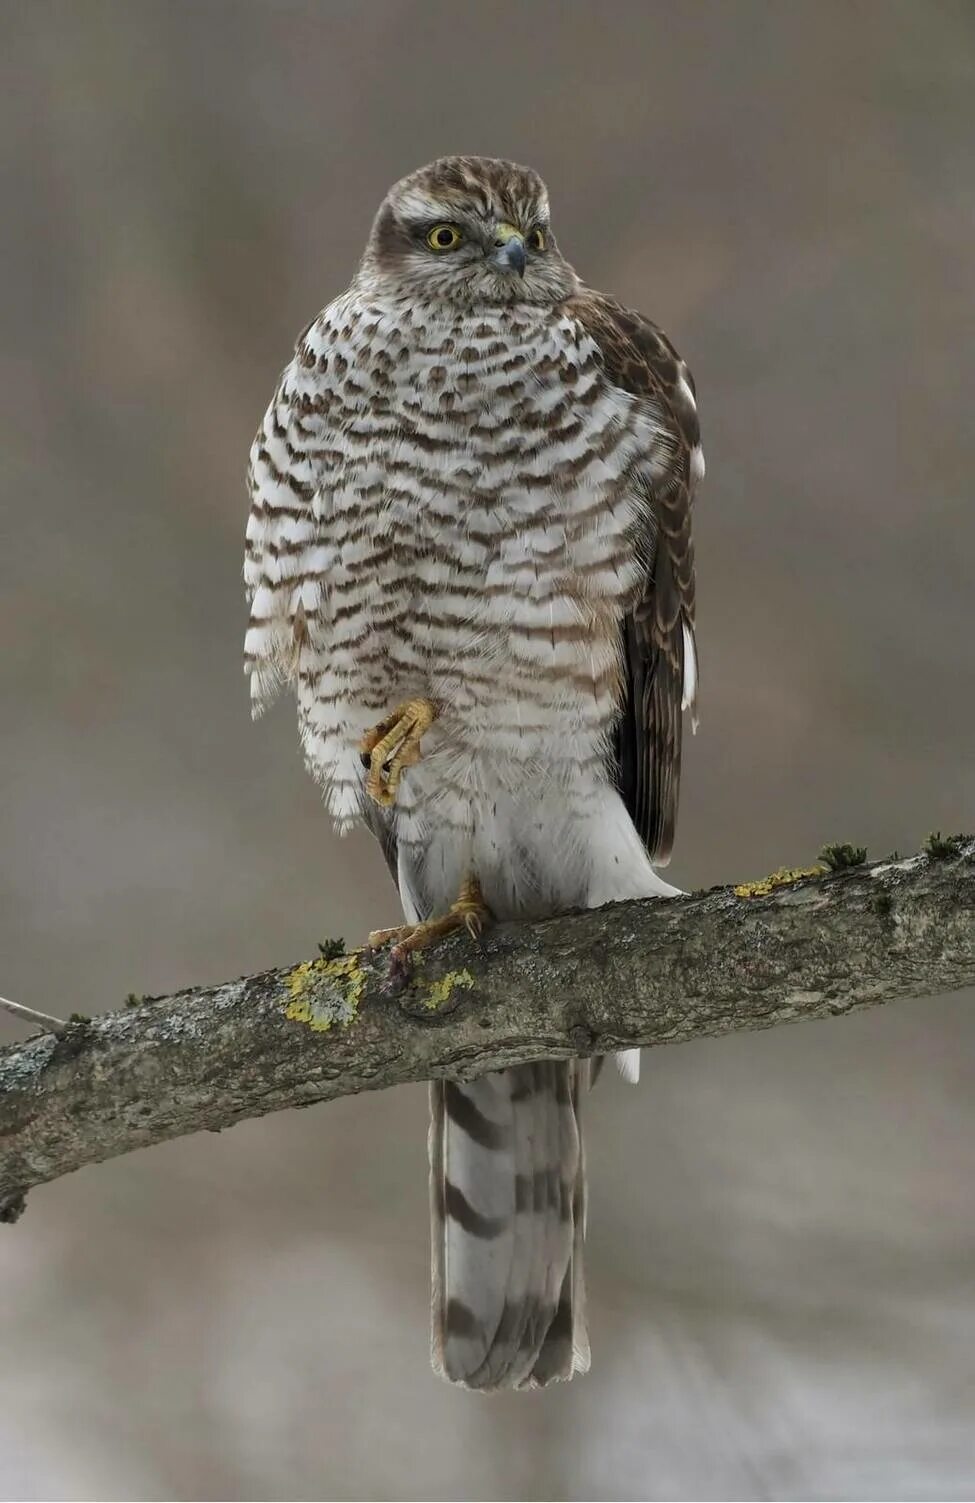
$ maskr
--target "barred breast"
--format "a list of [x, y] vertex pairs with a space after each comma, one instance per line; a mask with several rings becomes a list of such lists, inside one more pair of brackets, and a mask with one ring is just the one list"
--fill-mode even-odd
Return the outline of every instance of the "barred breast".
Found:
[[428, 799], [482, 782], [516, 786], [543, 758], [549, 773], [569, 786], [580, 771], [601, 764], [618, 697], [618, 622], [640, 586], [646, 564], [636, 540], [647, 532], [643, 482], [668, 456], [665, 427], [648, 407], [607, 384], [590, 336], [558, 310], [518, 305], [469, 314], [435, 306], [387, 304], [352, 291], [332, 304], [302, 335], [252, 447], [245, 578], [253, 601], [245, 654], [258, 707], [281, 676], [295, 683], [305, 755], [340, 826], [362, 812], [359, 736], [401, 700], [417, 695], [433, 699], [442, 713], [424, 743], [424, 761], [401, 784], [404, 820]]

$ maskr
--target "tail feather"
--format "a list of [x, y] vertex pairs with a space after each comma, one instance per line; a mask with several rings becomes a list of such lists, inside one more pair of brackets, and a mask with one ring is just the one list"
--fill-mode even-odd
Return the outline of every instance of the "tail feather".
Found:
[[433, 1240], [433, 1365], [447, 1375], [455, 1366], [473, 1373], [485, 1358], [500, 1316], [490, 1295], [515, 1257], [515, 1224], [510, 1212], [508, 1185], [514, 1180], [516, 1143], [505, 1092], [499, 1090], [491, 1076], [472, 1087], [438, 1081], [431, 1085], [431, 1212], [435, 1233]]
[[[476, 1291], [486, 1310], [484, 1360], [465, 1378], [471, 1387], [492, 1389], [501, 1386], [517, 1386], [530, 1369], [532, 1352], [536, 1347], [543, 1294], [538, 1281], [545, 1276], [545, 1224], [534, 1209], [538, 1180], [534, 1162], [550, 1162], [551, 1144], [545, 1141], [546, 1117], [536, 1124], [534, 1066], [527, 1067], [533, 1079], [522, 1088], [505, 1079], [506, 1071], [488, 1078], [493, 1088], [506, 1099], [510, 1114], [513, 1164], [510, 1175], [505, 1161], [497, 1158], [489, 1167], [490, 1186], [482, 1181], [476, 1188], [481, 1195], [495, 1195], [507, 1202], [511, 1241], [501, 1246], [502, 1255], [507, 1254], [507, 1268], [499, 1261], [495, 1265], [495, 1282]], [[459, 1289], [465, 1288], [473, 1271], [463, 1241], [447, 1223], [447, 1246], [454, 1249], [453, 1277]], [[471, 1169], [462, 1139], [454, 1144], [455, 1171], [464, 1175]]]
[[588, 1367], [581, 1257], [585, 1208], [584, 1172], [579, 1117], [579, 1084], [586, 1065], [550, 1061], [498, 1071], [471, 1083], [435, 1082], [431, 1089], [430, 1161], [433, 1258], [432, 1358], [435, 1369], [452, 1382], [479, 1389], [540, 1386]]
[[580, 1062], [570, 1071], [571, 1119], [562, 1114], [563, 1125], [570, 1119], [573, 1129], [573, 1141], [563, 1145], [563, 1164], [575, 1161], [575, 1173], [571, 1182], [561, 1180], [561, 1219], [570, 1221], [572, 1232], [570, 1261], [562, 1280], [557, 1308], [532, 1369], [529, 1386], [542, 1387], [553, 1381], [570, 1379], [576, 1371], [589, 1371], [590, 1355], [585, 1316], [585, 1293], [583, 1271], [583, 1250], [586, 1216], [586, 1182], [583, 1142], [580, 1127], [581, 1084], [588, 1071], [586, 1062]]

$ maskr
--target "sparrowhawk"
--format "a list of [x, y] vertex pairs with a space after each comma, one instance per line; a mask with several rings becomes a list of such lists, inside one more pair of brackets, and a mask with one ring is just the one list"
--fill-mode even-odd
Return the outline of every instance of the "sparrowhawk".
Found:
[[[363, 819], [379, 838], [400, 892], [406, 925], [373, 935], [400, 960], [447, 929], [675, 892], [655, 872], [670, 856], [678, 798], [683, 710], [695, 711], [697, 678], [691, 500], [703, 468], [693, 379], [665, 335], [644, 317], [585, 285], [561, 253], [551, 227], [547, 190], [535, 171], [504, 161], [459, 155], [438, 160], [395, 184], [381, 205], [352, 283], [300, 335], [251, 450], [245, 577], [251, 608], [245, 655], [256, 709], [286, 680], [294, 690], [305, 757], [341, 830]], [[581, 1256], [586, 1201], [579, 1111], [589, 1063], [553, 1061], [512, 1067], [468, 1083], [434, 1082], [430, 1139], [434, 1366], [449, 1379], [476, 1389], [540, 1386], [589, 1366]], [[618, 1056], [624, 1075], [637, 1077], [639, 1054]]]

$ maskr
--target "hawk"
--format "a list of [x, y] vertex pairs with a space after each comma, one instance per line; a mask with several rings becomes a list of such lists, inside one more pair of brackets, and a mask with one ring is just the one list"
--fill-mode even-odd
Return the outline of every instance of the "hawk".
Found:
[[[381, 204], [351, 286], [306, 327], [251, 448], [245, 578], [251, 613], [244, 651], [256, 713], [283, 680], [293, 687], [305, 757], [339, 830], [363, 820], [378, 837], [400, 892], [406, 924], [370, 935], [399, 961], [446, 930], [677, 891], [655, 872], [670, 857], [678, 799], [683, 709], [694, 713], [697, 685], [691, 496], [704, 471], [693, 383], [685, 364], [655, 324], [580, 281], [552, 234], [547, 189], [535, 171], [506, 161], [458, 155], [440, 159], [396, 183]], [[538, 1387], [589, 1367], [581, 1256], [586, 1204], [579, 1099], [590, 1078], [588, 1061], [552, 1061], [511, 1067], [466, 1084], [437, 1080], [431, 1087], [430, 1171], [433, 1242], [433, 1365], [445, 1378], [473, 1389]], [[638, 1077], [638, 1050], [617, 1057], [625, 1077]]]

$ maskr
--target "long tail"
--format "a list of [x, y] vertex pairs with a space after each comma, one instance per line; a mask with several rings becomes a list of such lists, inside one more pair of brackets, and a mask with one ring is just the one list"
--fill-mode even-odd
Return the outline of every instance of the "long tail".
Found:
[[432, 1232], [432, 1359], [435, 1370], [449, 1381], [480, 1390], [541, 1386], [589, 1369], [582, 1262], [585, 1221], [585, 1172], [580, 1120], [580, 1095], [589, 1075], [587, 1062], [551, 1061], [513, 1067], [468, 1083], [434, 1082], [431, 1087], [430, 1165]]

